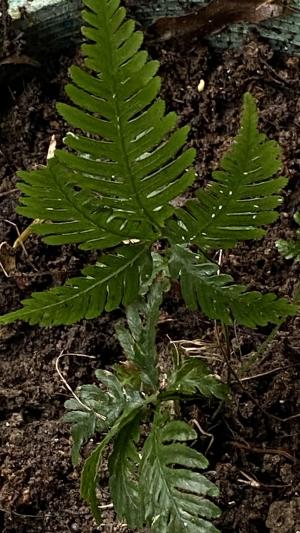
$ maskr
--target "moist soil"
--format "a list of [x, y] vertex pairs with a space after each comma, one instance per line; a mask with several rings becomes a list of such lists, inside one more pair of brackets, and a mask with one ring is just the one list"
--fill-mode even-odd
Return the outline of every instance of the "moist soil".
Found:
[[[220, 488], [219, 504], [224, 512], [216, 524], [222, 532], [259, 533], [294, 533], [300, 529], [300, 475], [299, 467], [300, 399], [299, 393], [300, 353], [299, 318], [290, 319], [271, 335], [272, 326], [254, 331], [239, 327], [230, 332], [230, 372], [227, 365], [213, 361], [223, 356], [216, 344], [215, 325], [200, 314], [188, 312], [174, 290], [165, 301], [158, 331], [158, 342], [165, 353], [170, 340], [202, 340], [207, 358], [213, 353], [212, 361], [223, 378], [231, 381], [232, 399], [211, 417], [216, 406], [204, 405], [187, 406], [183, 409], [187, 420], [197, 419], [200, 430], [199, 446], [210, 461], [210, 477]], [[70, 459], [71, 442], [68, 428], [61, 420], [68, 393], [54, 367], [59, 353], [87, 354], [94, 360], [67, 354], [61, 361], [61, 369], [70, 386], [91, 382], [96, 368], [108, 368], [123, 356], [114, 335], [114, 323], [121, 315], [121, 310], [108, 315], [67, 327], [40, 328], [18, 323], [0, 328], [1, 369], [0, 500], [0, 530], [6, 533], [127, 532], [126, 525], [118, 522], [110, 506], [106, 468], [100, 473], [99, 500], [105, 507], [103, 524], [97, 527], [79, 496], [80, 468], [73, 468]], [[299, 59], [273, 51], [268, 44], [252, 36], [241, 49], [218, 52], [201, 42], [192, 46], [171, 44], [151, 47], [151, 54], [161, 60], [162, 92], [169, 109], [177, 110], [180, 124], [191, 124], [189, 144], [197, 149], [196, 167], [199, 177], [196, 184], [187, 194], [207, 184], [221, 156], [237, 132], [242, 94], [249, 89], [256, 98], [260, 111], [260, 126], [268, 136], [279, 141], [283, 152], [283, 170], [289, 179], [279, 217], [262, 240], [241, 245], [222, 255], [223, 269], [232, 273], [236, 281], [248, 284], [251, 288], [291, 297], [299, 279], [299, 264], [282, 259], [275, 247], [276, 239], [294, 237], [296, 228], [292, 215], [300, 208], [300, 120]], [[58, 148], [68, 128], [55, 111], [56, 102], [65, 100], [63, 88], [68, 79], [67, 69], [73, 61], [81, 62], [77, 51], [55, 58], [49, 58], [40, 66], [5, 66], [8, 82], [2, 86], [0, 141], [0, 200], [1, 204], [0, 241], [12, 245], [17, 236], [28, 224], [28, 220], [16, 214], [19, 193], [16, 189], [17, 170], [32, 168], [45, 162], [51, 136], [55, 135]], [[50, 247], [33, 235], [7, 266], [8, 276], [1, 270], [0, 314], [18, 307], [21, 300], [32, 292], [63, 283], [68, 276], [78, 275], [84, 263], [95, 260], [95, 255], [81, 252], [74, 246]], [[205, 79], [205, 89], [200, 94], [197, 89], [200, 79]], [[82, 452], [86, 457], [95, 443], [89, 442]]]

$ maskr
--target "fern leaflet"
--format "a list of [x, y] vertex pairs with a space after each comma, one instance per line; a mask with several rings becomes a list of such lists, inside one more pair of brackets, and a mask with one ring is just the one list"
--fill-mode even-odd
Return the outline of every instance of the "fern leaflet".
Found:
[[170, 376], [168, 382], [168, 386], [166, 390], [166, 394], [173, 393], [181, 394], [187, 396], [194, 395], [198, 392], [205, 397], [215, 396], [217, 399], [224, 400], [228, 394], [228, 389], [226, 385], [222, 383], [212, 372], [202, 360], [194, 358], [186, 359], [186, 360], [176, 368], [174, 372]]
[[[28, 172], [24, 171], [18, 173], [23, 180], [17, 187], [25, 194], [21, 198], [22, 206], [17, 208], [18, 212], [25, 216], [45, 220], [45, 222], [33, 225], [35, 233], [43, 236], [43, 240], [48, 244], [57, 245], [72, 243], [79, 244], [81, 249], [104, 249], [117, 245], [128, 238], [128, 233], [125, 225], [121, 228], [119, 221], [114, 217], [111, 209], [99, 209], [99, 193], [93, 193], [72, 185], [70, 170], [55, 158], [49, 161], [47, 167]], [[132, 221], [132, 238], [151, 241], [155, 236], [154, 232], [150, 233], [147, 224], [143, 221]]]
[[104, 452], [109, 443], [143, 411], [144, 405], [143, 403], [136, 403], [127, 407], [112, 427], [104, 438], [95, 449], [85, 462], [82, 472], [81, 479], [81, 496], [91, 507], [94, 516], [98, 523], [101, 521], [101, 515], [98, 504], [96, 493], [98, 475]]
[[[287, 240], [281, 239], [276, 242], [277, 247], [279, 252], [287, 259], [295, 259], [298, 263], [300, 260], [300, 228], [297, 231], [297, 240]], [[295, 221], [300, 227], [300, 214], [298, 211], [294, 216]]]
[[249, 327], [264, 326], [270, 322], [279, 323], [283, 318], [297, 313], [297, 308], [283, 298], [278, 298], [272, 293], [262, 294], [255, 291], [247, 291], [246, 286], [234, 284], [231, 275], [219, 274], [217, 265], [208, 261], [200, 254], [194, 254], [185, 247], [177, 245], [173, 249], [173, 253], [170, 260], [170, 271], [172, 276], [180, 279], [182, 294], [186, 304], [190, 309], [195, 310], [199, 308], [211, 319], [218, 319], [225, 324], [231, 324], [235, 319], [238, 324]]
[[137, 449], [137, 444], [140, 437], [140, 412], [136, 417], [121, 430], [116, 437], [113, 444], [113, 451], [109, 459], [110, 485], [110, 490], [116, 511], [120, 519], [125, 519], [128, 526], [136, 528], [143, 526], [144, 519], [140, 496], [138, 478], [138, 469], [140, 462], [140, 455]]
[[204, 533], [213, 533], [217, 532], [216, 528], [208, 521], [219, 516], [220, 512], [217, 506], [208, 500], [207, 496], [217, 497], [218, 493], [217, 487], [197, 471], [208, 467], [207, 459], [200, 453], [186, 446], [186, 442], [196, 438], [197, 434], [187, 423], [180, 421], [167, 422], [161, 414], [156, 413], [151, 431], [144, 445], [140, 476], [146, 522], [151, 528], [152, 533], [171, 533], [178, 532], [196, 533], [200, 531]]
[[173, 220], [169, 223], [170, 237], [177, 242], [190, 242], [195, 243], [201, 248], [232, 248], [239, 240], [255, 239], [260, 238], [266, 233], [262, 226], [271, 223], [277, 219], [279, 214], [273, 209], [278, 207], [282, 200], [279, 193], [287, 181], [284, 177], [274, 178], [281, 165], [279, 158], [280, 152], [278, 144], [274, 141], [267, 140], [266, 136], [257, 130], [258, 117], [254, 98], [248, 92], [244, 97], [244, 108], [241, 121], [241, 128], [239, 134], [236, 138], [231, 149], [223, 158], [221, 162], [221, 170], [213, 173], [214, 180], [206, 189], [197, 191], [197, 198], [188, 201], [184, 208], [176, 209], [177, 221]]
[[71, 324], [84, 318], [88, 319], [98, 317], [104, 310], [110, 311], [121, 305], [128, 305], [137, 298], [142, 280], [151, 276], [152, 264], [151, 256], [147, 246], [136, 245], [120, 247], [114, 255], [106, 255], [94, 266], [89, 266], [83, 269], [83, 277], [71, 278], [63, 286], [52, 288], [48, 291], [32, 293], [31, 297], [22, 301], [24, 307], [0, 317], [0, 324], [7, 324], [18, 319], [25, 320], [31, 324], [50, 325]]

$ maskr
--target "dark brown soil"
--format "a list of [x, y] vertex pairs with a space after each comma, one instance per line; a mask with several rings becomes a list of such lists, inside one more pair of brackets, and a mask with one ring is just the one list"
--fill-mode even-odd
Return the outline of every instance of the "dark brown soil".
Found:
[[[114, 320], [121, 314], [116, 313], [69, 327], [34, 328], [20, 322], [0, 329], [1, 372], [0, 529], [6, 533], [126, 532], [126, 526], [118, 523], [111, 509], [104, 510], [104, 524], [97, 529], [88, 509], [79, 498], [79, 469], [73, 469], [70, 460], [70, 440], [68, 428], [60, 421], [64, 411], [63, 404], [68, 395], [55, 370], [55, 361], [61, 351], [94, 355], [95, 361], [74, 356], [65, 357], [62, 365], [64, 374], [71, 386], [91, 381], [95, 367], [109, 367], [121, 354], [113, 333]], [[237, 131], [242, 94], [249, 89], [256, 96], [260, 110], [261, 126], [269, 136], [278, 140], [283, 148], [284, 170], [290, 178], [279, 218], [262, 241], [244, 244], [223, 255], [223, 266], [232, 272], [236, 280], [261, 290], [274, 290], [277, 294], [291, 296], [299, 279], [300, 267], [281, 258], [275, 248], [275, 239], [291, 237], [296, 229], [292, 217], [300, 204], [300, 134], [299, 59], [274, 54], [269, 46], [253, 39], [242, 50], [217, 53], [200, 44], [189, 50], [176, 47], [151, 51], [161, 60], [162, 92], [168, 103], [180, 116], [180, 123], [191, 124], [190, 144], [197, 148], [198, 187], [206, 184], [220, 157]], [[300, 529], [300, 481], [299, 466], [300, 398], [299, 394], [300, 350], [299, 318], [295, 318], [282, 325], [273, 341], [245, 371], [246, 364], [271, 331], [271, 327], [254, 332], [239, 328], [232, 334], [232, 366], [246, 379], [241, 383], [232, 383], [232, 399], [213, 422], [200, 405], [193, 408], [193, 416], [197, 416], [203, 430], [214, 434], [214, 441], [208, 453], [212, 478], [220, 486], [223, 514], [217, 525], [224, 532], [257, 533], [294, 533]], [[14, 243], [18, 230], [23, 230], [29, 222], [15, 213], [19, 193], [15, 191], [18, 169], [29, 168], [45, 161], [51, 135], [55, 134], [59, 146], [67, 128], [55, 111], [55, 103], [64, 99], [63, 87], [67, 79], [67, 69], [73, 59], [63, 55], [59, 60], [50, 60], [38, 70], [31, 69], [4, 88], [0, 138], [0, 242]], [[20, 300], [34, 291], [62, 283], [67, 276], [78, 274], [83, 264], [93, 258], [71, 246], [49, 247], [33, 236], [26, 243], [27, 256], [20, 250], [16, 258], [16, 269], [7, 277], [1, 272], [0, 313], [16, 308]], [[207, 339], [209, 349], [214, 325], [198, 313], [189, 313], [175, 294], [166, 301], [158, 338], [166, 346], [168, 336], [172, 339]], [[101, 474], [101, 505], [110, 503], [104, 470]], [[203, 77], [206, 84], [204, 92], [199, 93], [196, 86]], [[199, 444], [204, 451], [210, 440], [202, 437]]]

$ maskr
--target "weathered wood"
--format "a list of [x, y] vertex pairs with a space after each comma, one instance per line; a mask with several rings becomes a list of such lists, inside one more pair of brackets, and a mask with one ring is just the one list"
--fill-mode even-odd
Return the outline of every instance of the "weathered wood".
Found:
[[[80, 29], [81, 21], [80, 16], [81, 0], [9, 0], [9, 11], [16, 24], [24, 33], [28, 48], [37, 57], [42, 53], [67, 47], [80, 39]], [[158, 17], [165, 16], [176, 16], [182, 14], [185, 8], [206, 5], [208, 0], [147, 0], [124, 0], [124, 4], [128, 7], [137, 20], [145, 27]], [[300, 13], [292, 12], [283, 18], [276, 18], [258, 26], [258, 30], [263, 36], [269, 38], [274, 45], [282, 47], [288, 50], [300, 53]], [[228, 31], [212, 37], [212, 43], [217, 46], [228, 46], [240, 43], [248, 28], [245, 24], [233, 25]], [[300, 11], [300, 0], [295, 0], [290, 4]]]
[[258, 24], [263, 21], [282, 16], [285, 10], [284, 6], [279, 3], [267, 3], [263, 0], [212, 0], [209, 4], [202, 6], [190, 13], [180, 16], [169, 16], [160, 18], [149, 27], [149, 34], [151, 31], [158, 41], [163, 41], [175, 38], [176, 40], [189, 39], [198, 36], [203, 37], [213, 35], [219, 32], [233, 24], [242, 23], [249, 23]]
[[80, 39], [80, 27], [82, 23], [80, 13], [82, 5], [81, 0], [34, 0], [30, 1], [22, 0], [9, 0], [9, 13], [14, 21], [17, 28], [24, 32], [25, 39], [28, 49], [33, 52], [36, 57], [45, 52], [51, 52], [69, 46]]

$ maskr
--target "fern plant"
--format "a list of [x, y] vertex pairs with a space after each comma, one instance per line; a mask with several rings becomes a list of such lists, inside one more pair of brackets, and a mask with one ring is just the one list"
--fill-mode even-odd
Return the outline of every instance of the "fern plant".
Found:
[[[197, 179], [192, 165], [195, 154], [193, 149], [184, 149], [189, 127], [176, 129], [176, 113], [165, 113], [165, 103], [159, 98], [160, 80], [156, 74], [159, 62], [149, 60], [146, 52], [141, 49], [142, 33], [134, 30], [134, 21], [125, 19], [126, 13], [117, 0], [86, 0], [82, 15], [87, 24], [82, 32], [92, 43], [81, 46], [87, 70], [71, 67], [72, 84], [67, 85], [66, 91], [74, 105], [58, 104], [58, 110], [71, 125], [82, 130], [83, 134], [69, 133], [64, 141], [69, 150], [57, 150], [47, 166], [34, 171], [18, 172], [22, 180], [18, 187], [24, 194], [18, 212], [25, 216], [47, 221], [33, 226], [33, 230], [42, 236], [47, 244], [78, 243], [81, 249], [113, 249], [108, 255], [102, 255], [95, 266], [85, 268], [81, 278], [70, 279], [64, 286], [35, 294], [23, 302], [23, 308], [0, 318], [2, 325], [19, 318], [34, 324], [52, 325], [73, 323], [83, 318], [94, 318], [105, 310], [110, 311], [121, 305], [127, 305], [136, 299], [140, 287], [152, 272], [151, 246], [159, 239], [167, 239], [172, 276], [180, 280], [189, 307], [204, 306], [205, 313], [212, 318], [241, 321], [238, 305], [246, 299], [251, 299], [252, 309], [242, 323], [263, 324], [278, 319], [293, 311], [285, 300], [256, 293], [249, 294], [244, 287], [238, 288], [229, 277], [217, 277], [214, 263], [206, 259], [207, 250], [234, 246], [238, 241], [262, 237], [266, 231], [263, 226], [278, 218], [275, 209], [281, 202], [280, 192], [287, 178], [273, 176], [280, 169], [279, 146], [257, 130], [257, 114], [254, 100], [249, 93], [245, 95], [241, 129], [231, 149], [221, 162], [221, 170], [214, 173], [212, 183], [182, 208], [174, 208], [172, 201]], [[191, 254], [187, 246], [195, 243], [203, 253]], [[186, 280], [190, 275], [193, 279], [193, 288], [188, 295]], [[263, 311], [258, 323], [255, 305]]]
[[[277, 248], [280, 253], [287, 259], [293, 259], [298, 262], [300, 261], [300, 229], [297, 229], [297, 238], [293, 240], [289, 240], [279, 239], [276, 243]], [[298, 212], [294, 214], [294, 219], [297, 225], [300, 226], [300, 213]]]
[[[285, 178], [276, 176], [280, 168], [280, 147], [257, 130], [258, 117], [254, 98], [249, 94], [245, 94], [240, 131], [208, 187], [200, 191], [181, 208], [174, 207], [174, 200], [194, 182], [197, 176], [193, 167], [194, 150], [185, 148], [189, 128], [176, 128], [177, 114], [166, 112], [164, 101], [159, 96], [158, 61], [149, 60], [147, 53], [140, 49], [143, 37], [117, 0], [85, 0], [83, 36], [89, 41], [82, 46], [85, 68], [71, 67], [72, 83], [65, 88], [72, 104], [58, 104], [58, 110], [76, 132], [66, 135], [66, 150], [57, 150], [45, 168], [19, 173], [22, 180], [18, 186], [23, 194], [18, 212], [28, 217], [46, 221], [32, 227], [50, 246], [76, 242], [81, 249], [101, 251], [97, 263], [84, 269], [81, 277], [71, 278], [62, 286], [38, 293], [23, 301], [21, 308], [0, 317], [0, 325], [19, 319], [42, 325], [70, 324], [121, 307], [126, 309], [127, 327], [119, 323], [117, 333], [127, 359], [126, 365], [116, 365], [112, 372], [100, 370], [96, 373], [99, 385], [82, 385], [76, 393], [82, 402], [68, 400], [66, 420], [72, 425], [74, 463], [78, 462], [80, 446], [96, 432], [105, 435], [85, 463], [81, 483], [81, 494], [90, 505], [96, 518], [100, 520], [96, 491], [99, 470], [108, 445], [112, 445], [109, 465], [111, 493], [118, 516], [134, 527], [149, 526], [154, 533], [217, 531], [210, 521], [220, 513], [208, 497], [217, 495], [217, 488], [199, 472], [208, 466], [205, 457], [188, 444], [198, 436], [188, 423], [176, 420], [169, 403], [187, 398], [209, 396], [225, 399], [226, 389], [200, 360], [185, 360], [172, 367], [162, 386], [155, 343], [155, 335], [161, 302], [171, 280], [179, 280], [183, 298], [190, 309], [200, 309], [210, 318], [230, 324], [234, 321], [249, 327], [280, 321], [296, 312], [296, 306], [273, 294], [262, 294], [235, 283], [231, 276], [219, 273], [219, 267], [209, 258], [216, 249], [232, 247], [241, 240], [261, 238], [266, 232], [266, 225], [276, 220]], [[157, 242], [163, 240], [165, 246], [160, 255], [153, 251]], [[145, 424], [150, 428], [147, 437], [141, 432]]]
[[[118, 517], [123, 520], [131, 527], [139, 528], [146, 524], [153, 532], [196, 531], [210, 532], [217, 531], [210, 520], [219, 516], [220, 510], [209, 498], [218, 495], [218, 488], [200, 472], [208, 466], [208, 460], [199, 452], [187, 445], [191, 441], [196, 441], [197, 432], [186, 422], [175, 419], [171, 405], [178, 400], [213, 396], [224, 401], [227, 395], [227, 387], [218, 380], [201, 360], [177, 361], [172, 367], [162, 388], [157, 371], [158, 357], [155, 346], [156, 328], [164, 292], [169, 288], [167, 278], [158, 276], [151, 285], [147, 295], [127, 308], [127, 327], [120, 322], [116, 329], [118, 338], [127, 357], [126, 363], [114, 365], [113, 372], [99, 370], [95, 373], [100, 385], [83, 385], [75, 391], [82, 404], [75, 399], [68, 400], [65, 405], [68, 411], [64, 419], [72, 425], [73, 446], [72, 457], [74, 464], [78, 463], [80, 446], [96, 432], [107, 433], [84, 465], [81, 482], [81, 494], [90, 504], [96, 519], [101, 519], [96, 496], [97, 478], [108, 445], [113, 444], [109, 459], [109, 482], [111, 494]], [[142, 429], [145, 424], [149, 427], [148, 435], [143, 434]]]

